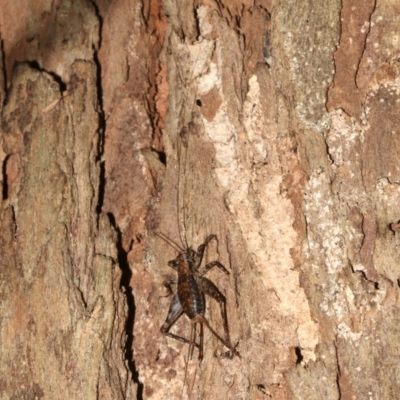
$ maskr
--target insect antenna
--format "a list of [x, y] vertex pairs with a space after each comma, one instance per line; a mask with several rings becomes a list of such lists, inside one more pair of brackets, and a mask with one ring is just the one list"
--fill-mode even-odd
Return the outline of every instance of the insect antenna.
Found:
[[[187, 222], [186, 207], [185, 203], [186, 179], [188, 159], [190, 135], [190, 122], [189, 125], [185, 115], [185, 110], [187, 110], [187, 104], [190, 104], [190, 120], [192, 120], [193, 111], [195, 107], [197, 95], [197, 83], [194, 91], [194, 95], [189, 95], [190, 92], [186, 91], [186, 98], [180, 111], [180, 120], [183, 121], [184, 125], [179, 134], [178, 155], [178, 189], [177, 193], [178, 213], [178, 226], [180, 239], [184, 247], [188, 249], [186, 221]], [[215, 45], [211, 45], [209, 49], [206, 53], [206, 57], [202, 58], [203, 53], [202, 46], [200, 46], [189, 75], [189, 86], [181, 76], [183, 87], [189, 87], [189, 91], [194, 76], [201, 76], [204, 68], [204, 59], [207, 60], [211, 57], [214, 50]], [[196, 71], [198, 64], [200, 68], [200, 72]], [[185, 149], [183, 157], [182, 156], [183, 149]], [[179, 217], [182, 211], [182, 218]]]
[[[188, 148], [187, 143], [182, 142], [190, 136], [187, 131], [189, 129], [185, 126], [180, 133], [180, 146], [178, 146], [178, 160], [179, 164], [178, 179], [177, 202], [178, 202], [178, 225], [179, 235], [182, 243], [185, 248], [188, 248], [186, 225], [186, 206], [184, 201], [185, 197], [186, 182], [187, 158]], [[183, 167], [183, 174], [181, 171], [181, 162], [182, 150], [181, 146], [186, 148], [186, 151], [184, 152]], [[179, 219], [180, 211], [182, 211], [182, 220]], [[184, 190], [181, 192], [181, 188]], [[183, 232], [181, 231], [183, 226]]]
[[[205, 63], [210, 57], [214, 51], [215, 43], [211, 45], [206, 53], [202, 52], [203, 47], [200, 43], [199, 49], [189, 75], [189, 84], [185, 81], [179, 72], [178, 75], [180, 77], [183, 89], [186, 89], [183, 99], [182, 106], [179, 112], [179, 120], [183, 126], [176, 137], [178, 166], [177, 190], [176, 197], [178, 216], [178, 228], [180, 241], [185, 249], [189, 248], [187, 238], [188, 234], [187, 229], [187, 208], [191, 213], [190, 206], [191, 201], [188, 197], [187, 205], [185, 201], [186, 191], [188, 188], [187, 175], [190, 162], [189, 154], [190, 146], [191, 126], [193, 119], [193, 112], [195, 107], [197, 95], [197, 84], [192, 86], [193, 76], [202, 76]], [[185, 367], [184, 380], [182, 385], [181, 398], [182, 398], [185, 385], [188, 378], [188, 364], [193, 355], [194, 347], [196, 344], [196, 331], [197, 324], [193, 323], [191, 329], [190, 340], [190, 344], [185, 362]], [[203, 324], [200, 324], [200, 335], [199, 362], [203, 355]], [[189, 398], [191, 397], [195, 385], [197, 370], [196, 366], [192, 383], [188, 382]], [[177, 244], [171, 241], [177, 248], [181, 248]], [[190, 112], [188, 116], [188, 107]], [[204, 59], [203, 55], [207, 56]], [[206, 41], [205, 45], [208, 46]]]
[[155, 234], [164, 241], [170, 246], [175, 249], [178, 253], [183, 251], [183, 248], [180, 246], [170, 238], [161, 232], [157, 232], [156, 230]]

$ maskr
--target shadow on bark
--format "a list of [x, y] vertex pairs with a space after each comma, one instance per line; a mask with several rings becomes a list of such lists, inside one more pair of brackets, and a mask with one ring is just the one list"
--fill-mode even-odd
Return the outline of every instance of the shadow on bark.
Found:
[[136, 311], [135, 300], [132, 288], [130, 285], [132, 275], [127, 256], [129, 251], [133, 245], [133, 240], [127, 252], [122, 245], [122, 232], [116, 224], [114, 216], [110, 213], [108, 213], [111, 225], [112, 225], [117, 233], [117, 239], [118, 263], [122, 272], [120, 284], [120, 287], [125, 294], [128, 308], [127, 317], [125, 325], [125, 329], [127, 337], [125, 345], [125, 358], [132, 374], [133, 380], [138, 386], [137, 397], [138, 400], [143, 400], [143, 391], [144, 385], [140, 382], [139, 375], [134, 359], [133, 348], [135, 315]]

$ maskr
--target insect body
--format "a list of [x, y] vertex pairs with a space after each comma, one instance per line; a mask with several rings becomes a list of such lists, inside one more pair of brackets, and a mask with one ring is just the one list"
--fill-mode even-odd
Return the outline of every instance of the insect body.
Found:
[[[213, 282], [204, 277], [205, 273], [214, 267], [218, 267], [224, 272], [229, 275], [229, 273], [223, 265], [218, 261], [213, 261], [200, 268], [202, 261], [205, 248], [212, 239], [216, 239], [216, 235], [209, 235], [202, 244], [198, 247], [197, 252], [190, 248], [180, 251], [178, 255], [175, 259], [168, 262], [168, 265], [177, 271], [178, 275], [178, 282], [177, 291], [172, 300], [166, 320], [160, 329], [163, 334], [191, 345], [199, 348], [199, 360], [203, 359], [203, 325], [206, 325], [216, 338], [222, 343], [235, 355], [241, 357], [232, 345], [230, 341], [226, 309], [226, 299]], [[204, 315], [205, 311], [205, 295], [212, 297], [220, 304], [225, 336], [225, 340], [211, 327]], [[169, 332], [174, 323], [181, 317], [184, 312], [192, 322], [191, 336], [190, 340]], [[198, 323], [200, 327], [199, 343], [196, 343], [196, 329]]]

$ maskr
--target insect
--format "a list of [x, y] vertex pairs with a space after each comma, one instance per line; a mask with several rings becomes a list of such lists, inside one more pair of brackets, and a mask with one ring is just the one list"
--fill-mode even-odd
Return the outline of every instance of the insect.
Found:
[[[197, 226], [207, 226], [209, 213], [203, 209], [205, 203], [198, 200], [207, 193], [208, 204], [213, 204], [214, 192], [207, 178], [211, 176], [212, 163], [210, 157], [213, 151], [207, 151], [207, 143], [202, 140], [202, 118], [195, 110], [195, 105], [201, 104], [191, 83], [202, 76], [208, 68], [207, 62], [211, 57], [215, 44], [211, 41], [204, 41], [189, 51], [189, 59], [193, 59], [194, 52], [198, 49], [188, 81], [183, 79], [186, 74], [186, 63], [177, 62], [177, 65], [184, 65], [182, 76], [183, 87], [188, 92], [183, 96], [186, 100], [178, 112], [179, 116], [176, 120], [182, 123], [180, 132], [177, 125], [171, 132], [178, 132], [171, 148], [176, 150], [177, 169], [170, 171], [177, 171], [177, 180], [172, 182], [176, 189], [176, 207], [178, 219], [178, 229], [182, 247], [175, 243], [163, 234], [155, 232], [162, 239], [174, 248], [178, 253], [175, 259], [169, 261], [168, 265], [177, 272], [177, 280], [169, 281], [167, 286], [171, 289], [171, 283], [177, 284], [177, 288], [170, 304], [168, 313], [164, 323], [160, 329], [162, 334], [182, 342], [189, 344], [188, 355], [185, 365], [184, 385], [186, 381], [189, 358], [193, 356], [194, 348], [198, 348], [198, 358], [200, 362], [203, 358], [204, 352], [204, 326], [230, 351], [231, 355], [240, 357], [239, 353], [231, 343], [227, 318], [226, 301], [225, 297], [213, 282], [206, 278], [205, 274], [215, 266], [229, 276], [229, 272], [218, 260], [203, 264], [203, 258], [205, 250], [211, 241], [217, 240], [217, 235], [209, 235], [199, 247], [195, 250], [187, 244], [187, 235], [192, 237]], [[206, 301], [206, 296], [211, 297], [219, 303], [224, 332], [222, 336], [210, 325], [209, 320], [205, 317]], [[184, 313], [191, 322], [191, 329], [189, 338], [170, 332], [171, 329]], [[201, 185], [195, 176], [202, 176]], [[167, 165], [173, 165], [175, 158], [171, 156], [171, 162]], [[194, 385], [195, 379], [193, 379], [192, 390]], [[190, 149], [196, 149], [195, 153]]]
[[[211, 240], [217, 239], [216, 235], [209, 235], [196, 251], [189, 247], [181, 250], [176, 258], [168, 262], [169, 266], [177, 271], [178, 275], [177, 286], [177, 291], [171, 302], [167, 317], [160, 330], [165, 335], [180, 341], [190, 344], [189, 354], [191, 354], [195, 345], [199, 350], [198, 360], [202, 360], [203, 356], [203, 325], [205, 325], [219, 341], [225, 345], [234, 355], [241, 357], [230, 341], [229, 330], [227, 321], [226, 302], [225, 296], [221, 293], [214, 283], [203, 276], [212, 268], [216, 267], [220, 268], [225, 274], [229, 275], [229, 271], [218, 261], [212, 261], [200, 269], [205, 249]], [[225, 340], [211, 327], [208, 321], [205, 317], [205, 295], [212, 297], [220, 304], [222, 318], [225, 335]], [[191, 336], [190, 340], [172, 333], [169, 331], [175, 322], [183, 315], [184, 312], [192, 322]], [[200, 327], [199, 338], [199, 343], [196, 342], [196, 332], [198, 323]], [[165, 236], [157, 233], [164, 241], [171, 242]]]

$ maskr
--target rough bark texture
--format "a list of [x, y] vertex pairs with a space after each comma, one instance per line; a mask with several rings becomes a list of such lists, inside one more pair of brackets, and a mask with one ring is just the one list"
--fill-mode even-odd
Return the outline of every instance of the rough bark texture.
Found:
[[[2, 192], [0, 216], [0, 398], [7, 398], [250, 399], [395, 399], [400, 388], [399, 311], [399, 234], [400, 168], [398, 163], [400, 99], [400, 27], [396, 17], [400, 11], [397, 1], [296, 1], [133, 1], [0, 1], [0, 23], [3, 57], [0, 71]], [[211, 232], [219, 238], [207, 248], [206, 261], [219, 260], [231, 272], [228, 277], [216, 269], [206, 274], [226, 296], [231, 339], [242, 356], [230, 358], [226, 348], [206, 330], [204, 360], [199, 364], [195, 353], [184, 376], [188, 345], [162, 336], [159, 329], [166, 317], [171, 298], [162, 282], [176, 278], [176, 272], [166, 265], [177, 253], [155, 234], [161, 232], [180, 245], [198, 247]], [[223, 333], [218, 303], [210, 299], [206, 315], [217, 332]], [[171, 330], [188, 338], [190, 322], [184, 315]]]
[[[73, 398], [125, 398], [128, 391], [135, 397], [136, 389], [124, 359], [125, 339], [126, 300], [120, 290], [121, 272], [118, 267], [117, 236], [106, 215], [99, 210], [100, 184], [101, 118], [97, 88], [98, 70], [93, 56], [99, 40], [99, 24], [93, 7], [84, 2], [64, 3], [58, 6], [43, 3], [35, 4], [39, 9], [26, 12], [14, 53], [10, 41], [3, 41], [5, 69], [9, 78], [6, 103], [2, 111], [2, 147], [6, 156], [3, 160], [3, 197], [0, 217], [1, 319], [0, 391], [2, 399]], [[9, 4], [1, 10], [16, 16], [26, 5]], [[13, 31], [8, 19], [1, 29], [10, 29], [2, 34], [3, 38]], [[82, 45], [81, 50], [75, 47], [75, 39]], [[30, 63], [18, 63], [11, 67], [16, 60]]]

